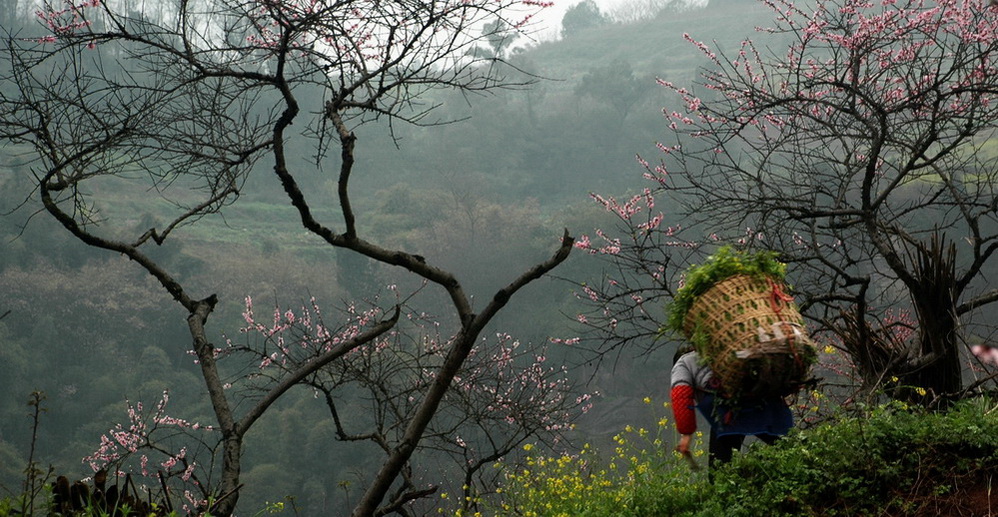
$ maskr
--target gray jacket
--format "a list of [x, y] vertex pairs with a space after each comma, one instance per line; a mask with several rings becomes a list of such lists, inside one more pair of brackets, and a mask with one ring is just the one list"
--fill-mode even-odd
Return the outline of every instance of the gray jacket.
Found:
[[707, 392], [715, 392], [717, 389], [717, 382], [711, 369], [700, 361], [698, 354], [695, 351], [684, 354], [675, 364], [672, 369], [671, 376], [671, 387], [684, 384], [693, 387], [697, 395]]

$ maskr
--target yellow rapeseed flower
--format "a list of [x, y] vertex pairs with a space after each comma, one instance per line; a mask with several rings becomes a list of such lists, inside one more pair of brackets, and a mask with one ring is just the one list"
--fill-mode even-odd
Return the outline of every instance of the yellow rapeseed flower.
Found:
[[650, 397], [644, 397], [643, 402], [646, 404], [650, 404], [652, 401]]
[[534, 447], [534, 445], [530, 443], [528, 443], [522, 446], [525, 451], [529, 451], [533, 449]]

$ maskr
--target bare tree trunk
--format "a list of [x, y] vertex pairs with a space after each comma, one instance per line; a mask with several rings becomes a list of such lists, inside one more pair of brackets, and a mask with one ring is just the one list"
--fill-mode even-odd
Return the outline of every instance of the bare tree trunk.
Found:
[[501, 308], [505, 306], [516, 291], [554, 268], [567, 258], [574, 242], [566, 230], [560, 247], [553, 256], [546, 261], [533, 267], [497, 293], [483, 312], [468, 319], [461, 318], [463, 322], [462, 330], [455, 339], [445, 361], [420, 406], [407, 427], [402, 441], [388, 457], [352, 513], [353, 517], [367, 517], [380, 514], [377, 510], [391, 486], [409, 460], [425, 430], [456, 375], [471, 351], [481, 331]]
[[912, 299], [918, 320], [920, 360], [910, 365], [911, 374], [906, 384], [927, 390], [924, 397], [916, 394], [911, 397], [919, 399], [924, 403], [956, 395], [962, 388], [961, 368], [959, 360], [959, 340], [958, 335], [959, 319], [957, 311], [956, 251], [955, 244], [951, 243], [946, 247], [946, 238], [935, 233], [927, 248], [919, 248], [913, 270], [918, 289], [912, 292]]

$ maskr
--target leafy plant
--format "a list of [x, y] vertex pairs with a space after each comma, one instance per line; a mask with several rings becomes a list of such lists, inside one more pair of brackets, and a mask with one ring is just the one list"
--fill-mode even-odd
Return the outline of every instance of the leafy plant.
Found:
[[[666, 436], [671, 434], [669, 420], [662, 410], [669, 407], [668, 402], [656, 407], [649, 397], [643, 400], [651, 410], [650, 419], [655, 424], [646, 427], [627, 425], [613, 437], [612, 450], [601, 450], [588, 444], [575, 454], [563, 453], [550, 456], [539, 455], [527, 457], [524, 466], [505, 466], [504, 482], [500, 489], [503, 500], [499, 508], [484, 515], [518, 515], [538, 517], [603, 517], [693, 516], [708, 490], [703, 471], [695, 472], [668, 446]], [[698, 438], [697, 456], [704, 454], [703, 447]], [[529, 452], [533, 445], [524, 448]]]
[[959, 401], [948, 412], [933, 412], [896, 402], [845, 411], [822, 425], [794, 432], [771, 446], [749, 448], [749, 453], [736, 455], [731, 463], [716, 467], [713, 484], [700, 472], [693, 472], [676, 457], [661, 435], [669, 424], [664, 417], [659, 420], [658, 431], [628, 426], [614, 437], [614, 449], [601, 454], [587, 446], [579, 454], [530, 458], [524, 468], [508, 469], [501, 491], [506, 506], [481, 515], [569, 516], [603, 517], [614, 516], [668, 517], [849, 516], [983, 515], [989, 511], [992, 484], [998, 473], [998, 401], [985, 397]]
[[949, 508], [954, 514], [977, 514], [975, 494], [987, 490], [987, 481], [998, 474], [998, 415], [993, 399], [979, 398], [958, 402], [949, 412], [933, 412], [896, 402], [863, 410], [853, 415], [846, 414], [821, 426], [790, 435], [773, 447], [761, 448], [752, 454], [741, 456], [717, 473], [712, 501], [719, 507], [737, 507], [738, 511], [728, 511], [725, 515], [928, 515], [932, 508]]
[[729, 246], [722, 246], [702, 264], [691, 266], [685, 274], [685, 283], [677, 292], [672, 302], [666, 308], [668, 318], [664, 329], [678, 332], [682, 332], [685, 317], [697, 298], [719, 282], [736, 275], [767, 276], [780, 281], [784, 281], [787, 265], [777, 260], [778, 253], [771, 251], [752, 252], [736, 250]]

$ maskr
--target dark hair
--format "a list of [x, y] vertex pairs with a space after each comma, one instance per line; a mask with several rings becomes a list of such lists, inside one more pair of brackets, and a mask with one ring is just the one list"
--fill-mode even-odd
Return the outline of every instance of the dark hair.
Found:
[[676, 351], [673, 360], [673, 364], [677, 363], [680, 358], [684, 355], [695, 350], [692, 344], [685, 344], [679, 346]]

